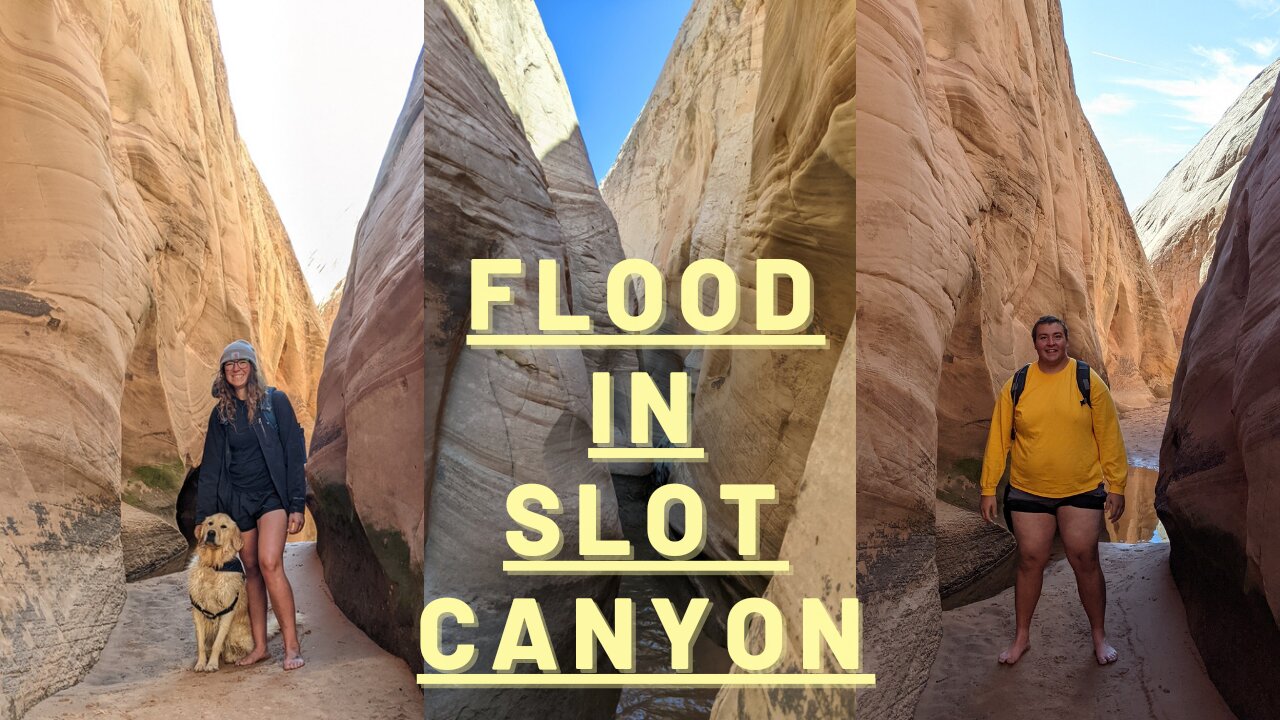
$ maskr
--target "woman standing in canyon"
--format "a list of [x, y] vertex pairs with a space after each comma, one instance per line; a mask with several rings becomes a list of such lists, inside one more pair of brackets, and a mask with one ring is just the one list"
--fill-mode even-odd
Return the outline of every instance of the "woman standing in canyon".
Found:
[[1012, 445], [1010, 480], [1003, 496], [1006, 520], [1017, 541], [1019, 557], [1015, 590], [1016, 629], [1013, 643], [997, 658], [1001, 664], [1015, 664], [1030, 647], [1030, 625], [1038, 601], [1055, 533], [1060, 533], [1090, 625], [1096, 661], [1102, 666], [1117, 661], [1117, 652], [1105, 639], [1106, 588], [1097, 548], [1103, 510], [1114, 523], [1123, 512], [1127, 461], [1117, 413], [1107, 386], [1091, 368], [1068, 355], [1068, 330], [1062, 319], [1049, 315], [1040, 318], [1031, 329], [1038, 360], [1024, 367], [1004, 384], [994, 409], [983, 463], [980, 510], [985, 521], [996, 522], [996, 493]]
[[286, 393], [267, 386], [252, 345], [239, 339], [224, 348], [212, 391], [217, 402], [210, 415], [198, 485], [197, 524], [212, 513], [225, 512], [235, 519], [245, 543], [240, 555], [245, 571], [254, 649], [236, 664], [248, 666], [267, 657], [266, 606], [268, 592], [285, 644], [284, 670], [293, 670], [306, 664], [300, 653], [292, 588], [284, 572], [283, 555], [287, 535], [301, 531], [305, 521], [305, 438]]

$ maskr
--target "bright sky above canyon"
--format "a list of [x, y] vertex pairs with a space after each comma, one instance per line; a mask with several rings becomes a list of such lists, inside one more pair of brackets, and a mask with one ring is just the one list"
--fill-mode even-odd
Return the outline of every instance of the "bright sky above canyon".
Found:
[[315, 300], [321, 303], [347, 272], [357, 223], [363, 213], [396, 120], [408, 92], [423, 39], [424, 21], [422, 0], [381, 0], [357, 5], [344, 0], [272, 0], [268, 2], [213, 0], [238, 129], [280, 213]]
[[1108, 158], [1131, 212], [1143, 203], [1166, 173], [1197, 143], [1260, 71], [1280, 56], [1280, 0], [1062, 0], [1064, 23], [1077, 92], [1090, 122]]
[[597, 181], [601, 181], [611, 166], [629, 131], [648, 99], [682, 23], [691, 6], [691, 0], [536, 0], [536, 4], [565, 76]]

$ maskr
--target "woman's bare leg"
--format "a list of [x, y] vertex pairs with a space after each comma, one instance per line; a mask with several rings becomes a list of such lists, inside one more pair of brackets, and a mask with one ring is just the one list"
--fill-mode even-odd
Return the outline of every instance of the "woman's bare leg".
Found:
[[291, 670], [306, 664], [300, 653], [300, 647], [297, 635], [294, 598], [291, 587], [283, 568], [283, 555], [286, 538], [287, 515], [283, 509], [266, 512], [258, 521], [259, 538], [258, 547], [258, 561], [274, 611], [280, 626], [285, 649], [284, 669]]
[[1057, 523], [1054, 515], [1046, 513], [1011, 512], [1019, 557], [1015, 588], [1015, 604], [1016, 626], [1014, 642], [997, 658], [1000, 663], [1012, 665], [1018, 661], [1030, 646], [1030, 626], [1042, 589], [1043, 573], [1049, 559]]
[[258, 562], [258, 531], [254, 529], [241, 532], [244, 543], [240, 556], [245, 571], [247, 595], [249, 604], [249, 613], [254, 646], [249, 654], [237, 661], [237, 665], [249, 665], [259, 661], [267, 656], [266, 611], [267, 600], [266, 589]]

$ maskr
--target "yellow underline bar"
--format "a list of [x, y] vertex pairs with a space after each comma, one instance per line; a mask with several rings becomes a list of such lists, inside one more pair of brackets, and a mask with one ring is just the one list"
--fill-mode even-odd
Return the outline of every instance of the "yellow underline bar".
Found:
[[706, 461], [706, 448], [673, 448], [669, 447], [659, 448], [644, 447], [628, 448], [616, 448], [594, 447], [588, 449], [588, 458], [596, 460], [675, 460]]
[[471, 334], [467, 335], [467, 344], [472, 347], [483, 348], [511, 348], [534, 347], [570, 348], [636, 347], [655, 348], [726, 347], [741, 348], [826, 348], [828, 343], [825, 335], [790, 334], [765, 335], [759, 334], [719, 335], [688, 334], [678, 335], [639, 334]]
[[629, 575], [636, 574], [694, 575], [750, 574], [766, 575], [791, 573], [790, 561], [780, 560], [767, 561], [745, 560], [546, 560], [509, 560], [503, 562], [503, 571], [513, 574], [566, 575], [607, 574]]
[[659, 687], [682, 688], [707, 687], [820, 687], [824, 686], [871, 687], [875, 686], [875, 675], [863, 673], [799, 673], [787, 674], [741, 673], [701, 674], [688, 673], [628, 674], [547, 674], [477, 673], [473, 674], [417, 674], [417, 684], [424, 686], [446, 687], [473, 686], [518, 688], [523, 687], [548, 687], [563, 688], [586, 687]]

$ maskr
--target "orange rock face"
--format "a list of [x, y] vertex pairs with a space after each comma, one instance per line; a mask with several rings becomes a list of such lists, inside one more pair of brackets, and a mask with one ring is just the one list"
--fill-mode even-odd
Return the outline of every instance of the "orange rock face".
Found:
[[1214, 258], [1188, 321], [1160, 458], [1160, 476], [1156, 488], [1156, 509], [1172, 543], [1170, 566], [1186, 606], [1189, 625], [1207, 670], [1229, 705], [1241, 717], [1280, 717], [1280, 695], [1274, 691], [1280, 672], [1280, 525], [1275, 521], [1280, 508], [1280, 429], [1275, 410], [1280, 401], [1280, 389], [1275, 380], [1280, 361], [1276, 318], [1280, 316], [1280, 248], [1274, 241], [1280, 227], [1280, 104], [1272, 98], [1251, 149], [1239, 168], [1218, 236]]
[[119, 498], [141, 476], [163, 485], [157, 492], [172, 503], [186, 470], [199, 464], [211, 399], [209, 389], [223, 345], [238, 337], [254, 341], [269, 381], [289, 393], [306, 428], [314, 415], [314, 388], [324, 343], [317, 314], [279, 218], [235, 129], [211, 8], [205, 0], [79, 0], [63, 3], [7, 3], [0, 7], [0, 129], [0, 362], [6, 369], [6, 387], [0, 398], [0, 520], [8, 529], [0, 551], [0, 678], [10, 709], [20, 712], [44, 694], [75, 681], [97, 657], [124, 599]]
[[860, 192], [857, 205], [858, 385], [858, 589], [864, 603], [865, 665], [880, 677], [875, 689], [858, 693], [858, 714], [878, 718], [909, 717], [941, 637], [934, 507], [940, 491], [956, 504], [976, 503], [976, 479], [995, 393], [1018, 366], [1035, 358], [1028, 327], [1043, 313], [1066, 318], [1073, 352], [1103, 373], [1120, 405], [1139, 406], [1168, 393], [1176, 357], [1169, 322], [1119, 191], [1075, 95], [1058, 2], [1024, 3], [1005, 0], [935, 3], [900, 0], [863, 0], [858, 3], [858, 136]]

